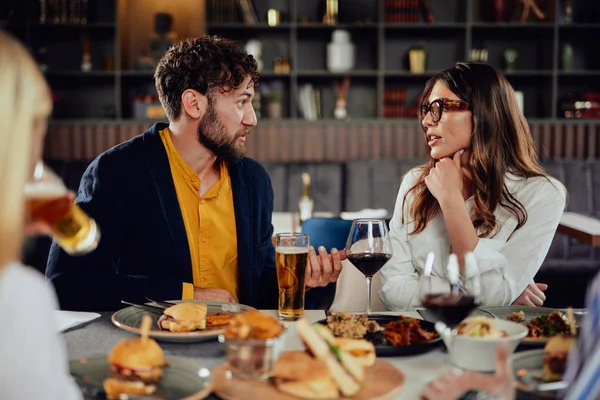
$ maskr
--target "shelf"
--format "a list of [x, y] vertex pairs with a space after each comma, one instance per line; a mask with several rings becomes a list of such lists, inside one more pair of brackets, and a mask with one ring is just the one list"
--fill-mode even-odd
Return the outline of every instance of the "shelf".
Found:
[[289, 23], [281, 23], [275, 26], [271, 26], [266, 23], [249, 24], [239, 23], [217, 24], [212, 25], [209, 23], [207, 23], [207, 30], [220, 30], [218, 29], [227, 30], [260, 30], [265, 29], [269, 30], [284, 29], [290, 29], [293, 25]]
[[451, 23], [385, 23], [383, 28], [390, 30], [415, 29], [466, 29], [467, 24], [463, 22], [458, 22], [454, 23], [450, 22]]
[[124, 70], [126, 71], [121, 71], [120, 74], [124, 77], [153, 77], [154, 73], [154, 71], [140, 70]]
[[100, 23], [78, 24], [40, 24], [38, 23], [32, 24], [32, 28], [45, 29], [57, 28], [60, 29], [83, 29], [81, 30], [90, 29], [116, 29], [116, 24], [107, 22], [105, 23]]
[[263, 71], [260, 73], [260, 77], [263, 78], [279, 78], [286, 79], [291, 77], [291, 73], [281, 74], [283, 73], [275, 73], [275, 72], [271, 70], [272, 71]]
[[525, 70], [505, 71], [500, 71], [507, 77], [549, 77], [553, 75], [553, 70]]
[[590, 77], [599, 76], [600, 78], [600, 70], [595, 71], [581, 70], [577, 70], [573, 71], [559, 71], [559, 76], [564, 77]]
[[302, 24], [298, 24], [297, 27], [298, 30], [309, 29], [323, 29], [327, 30], [342, 29], [371, 29], [378, 28], [379, 24], [377, 23], [366, 23], [358, 24], [360, 23], [350, 24], [337, 24], [331, 25], [320, 23], [304, 23]]
[[48, 71], [43, 74], [47, 77], [114, 77], [116, 73], [115, 71], [92, 71], [86, 72], [78, 70], [64, 70], [60, 71]]
[[471, 27], [478, 29], [553, 29], [555, 25], [553, 22], [527, 23], [513, 22], [496, 23], [474, 22]]
[[561, 29], [600, 29], [600, 23], [573, 23], [569, 24], [560, 24], [559, 27]]
[[[417, 118], [368, 118], [351, 118], [340, 120], [329, 118], [322, 118], [315, 121], [310, 121], [300, 118], [284, 118], [275, 120], [266, 118], [259, 119], [259, 125], [290, 123], [295, 124], [312, 124], [316, 125], [323, 124], [342, 124], [363, 123], [386, 124], [406, 124], [408, 125], [417, 123]], [[54, 118], [49, 121], [50, 124], [95, 124], [99, 123], [114, 124], [131, 124], [146, 123], [153, 124], [160, 121], [167, 121], [162, 119], [108, 118]], [[579, 124], [600, 123], [600, 119], [562, 118], [527, 118], [527, 123], [562, 124], [560, 123]]]
[[295, 74], [299, 77], [336, 77], [340, 76], [363, 77], [374, 77], [378, 76], [378, 71], [374, 70], [357, 70], [346, 72], [340, 72], [340, 73], [323, 70], [306, 70], [302, 71], [299, 71]]
[[426, 71], [423, 73], [413, 73], [409, 71], [405, 70], [389, 70], [384, 72], [384, 76], [387, 77], [405, 77], [424, 78], [428, 78], [433, 76], [437, 74], [439, 71]]

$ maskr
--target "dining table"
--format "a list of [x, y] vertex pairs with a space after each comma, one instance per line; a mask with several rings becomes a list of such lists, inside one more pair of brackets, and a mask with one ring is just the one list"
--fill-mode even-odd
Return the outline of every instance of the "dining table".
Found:
[[[101, 312], [100, 317], [86, 324], [69, 329], [63, 333], [66, 344], [69, 360], [78, 359], [96, 356], [107, 355], [114, 345], [124, 338], [136, 336], [116, 327], [111, 321], [112, 312]], [[442, 345], [426, 353], [417, 355], [397, 357], [388, 357], [382, 358], [401, 371], [404, 376], [404, 383], [399, 390], [391, 399], [418, 399], [421, 391], [426, 384], [431, 380], [454, 368], [450, 362], [444, 346]], [[213, 370], [226, 362], [225, 345], [214, 339], [209, 341], [190, 343], [159, 342], [166, 355], [180, 356], [195, 360], [202, 367]], [[286, 350], [296, 350], [304, 348], [295, 330], [295, 322], [286, 322], [287, 329], [282, 339]], [[311, 322], [316, 322], [325, 318], [325, 310], [306, 310], [304, 317]], [[422, 319], [418, 311], [404, 311], [402, 315], [414, 318]], [[265, 312], [277, 317], [277, 310], [261, 310]], [[391, 315], [398, 315], [398, 312], [379, 312], [376, 314]], [[215, 399], [219, 398], [213, 394], [208, 398]]]

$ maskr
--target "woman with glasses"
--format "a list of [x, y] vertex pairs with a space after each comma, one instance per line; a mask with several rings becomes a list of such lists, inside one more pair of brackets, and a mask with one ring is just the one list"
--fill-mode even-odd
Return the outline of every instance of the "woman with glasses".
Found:
[[382, 268], [380, 297], [387, 308], [394, 310], [410, 309], [420, 305], [417, 293], [429, 251], [436, 255], [431, 276], [432, 285], [441, 284], [446, 276], [446, 266], [451, 253], [457, 254], [460, 261], [467, 252], [474, 252], [482, 282], [483, 304], [488, 305], [507, 305], [514, 304], [542, 306], [546, 285], [533, 283], [533, 279], [548, 251], [565, 206], [566, 192], [561, 183], [547, 175], [539, 164], [527, 121], [518, 108], [513, 89], [504, 76], [489, 65], [476, 63], [458, 63], [429, 79], [422, 96], [419, 119], [429, 151], [426, 162], [405, 175], [401, 184], [390, 229], [394, 257]]

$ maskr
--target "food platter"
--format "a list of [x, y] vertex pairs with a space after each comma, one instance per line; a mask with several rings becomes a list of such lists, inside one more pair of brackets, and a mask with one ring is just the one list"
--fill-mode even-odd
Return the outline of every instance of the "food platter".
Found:
[[[268, 381], [264, 381], [234, 378], [230, 378], [228, 372], [230, 368], [227, 363], [217, 368], [213, 371], [213, 383], [215, 393], [221, 398], [228, 400], [239, 400], [251, 398], [260, 399], [297, 400], [298, 397], [281, 392], [273, 385]], [[403, 373], [397, 368], [385, 361], [377, 359], [373, 366], [368, 368], [366, 371], [365, 383], [361, 390], [354, 397], [345, 397], [344, 400], [351, 400], [390, 399], [394, 397], [402, 387], [405, 379]]]
[[[165, 399], [194, 399], [199, 398], [194, 395], [205, 390], [210, 385], [210, 371], [202, 367], [196, 362], [187, 358], [166, 355], [166, 361], [169, 365], [163, 369], [163, 377], [157, 386], [157, 390], [154, 395], [158, 398]], [[109, 375], [110, 368], [106, 355], [72, 360], [69, 362], [70, 371], [77, 379], [85, 382], [98, 388], [102, 387], [103, 382]]]
[[538, 349], [515, 353], [512, 357], [513, 374], [515, 378], [517, 391], [519, 399], [554, 399], [558, 398], [558, 391], [546, 391], [542, 392], [535, 390], [536, 384], [543, 383], [541, 378], [543, 369], [544, 349]]
[[[523, 312], [524, 316], [523, 324], [527, 324], [531, 319], [542, 316], [546, 316], [552, 312], [559, 311], [564, 314], [567, 310], [563, 309], [556, 309], [541, 307], [515, 306], [500, 306], [498, 307], [482, 307], [481, 309], [491, 313], [496, 318], [506, 320], [511, 313], [519, 312]], [[521, 344], [527, 347], [535, 348], [544, 347], [549, 337], [540, 337], [536, 338], [526, 337], [522, 340]], [[583, 310], [574, 310], [575, 323], [580, 327], [585, 313]]]
[[[442, 345], [444, 340], [437, 334], [434, 339], [420, 343], [413, 343], [409, 345], [403, 345], [395, 346], [386, 342], [382, 344], [374, 343], [376, 356], [381, 357], [386, 357], [407, 356], [425, 353], [430, 351]], [[398, 321], [404, 317], [401, 315], [381, 315], [373, 314], [368, 317], [369, 321], [375, 321], [382, 327], [391, 322]], [[417, 320], [421, 328], [422, 329], [428, 332], [435, 333], [435, 328], [433, 323], [422, 320]], [[316, 322], [327, 326], [327, 320], [325, 319]]]
[[[157, 322], [161, 315], [160, 313], [150, 313], [137, 307], [131, 306], [114, 313], [111, 318], [112, 323], [119, 328], [132, 333], [141, 334], [140, 329], [143, 315], [148, 314], [152, 319], [151, 329], [148, 336], [158, 341], [186, 343], [212, 340], [216, 340], [220, 334], [224, 332], [224, 326], [208, 327], [204, 330], [199, 330], [191, 332], [172, 332], [158, 328]], [[208, 315], [225, 314], [233, 314], [233, 311], [222, 311], [228, 309], [229, 303], [191, 300], [190, 302], [200, 303], [207, 305], [208, 311]], [[240, 311], [255, 310], [252, 307], [238, 304]], [[174, 304], [184, 302], [179, 300], [169, 302]], [[155, 305], [151, 302], [146, 305]]]

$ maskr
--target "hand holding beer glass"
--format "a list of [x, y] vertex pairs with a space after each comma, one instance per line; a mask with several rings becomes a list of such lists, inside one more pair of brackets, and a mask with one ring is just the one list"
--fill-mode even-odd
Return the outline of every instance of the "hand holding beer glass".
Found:
[[306, 271], [308, 264], [308, 256], [310, 244], [309, 235], [300, 233], [282, 233], [276, 235], [276, 268], [279, 291], [278, 316], [283, 320], [294, 321], [304, 316], [305, 284]]
[[81, 255], [91, 252], [97, 247], [100, 237], [100, 231], [95, 221], [85, 214], [78, 205], [74, 204], [62, 180], [55, 174], [42, 162], [37, 162], [33, 176], [26, 184], [24, 190], [27, 211], [32, 221], [41, 221], [48, 224], [57, 243], [70, 255]]

